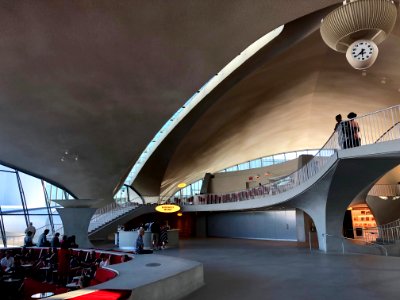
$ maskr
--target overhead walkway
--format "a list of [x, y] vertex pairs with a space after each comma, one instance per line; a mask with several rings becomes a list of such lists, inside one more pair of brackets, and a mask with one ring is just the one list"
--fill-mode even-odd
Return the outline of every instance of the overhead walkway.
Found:
[[[340, 250], [342, 241], [323, 238], [327, 235], [341, 236], [344, 212], [353, 199], [358, 196], [365, 196], [378, 179], [391, 169], [400, 164], [400, 105], [398, 105], [354, 119], [361, 131], [356, 130], [352, 123], [343, 123], [311, 161], [295, 172], [275, 182], [258, 188], [222, 195], [201, 195], [189, 200], [182, 200], [184, 212], [207, 211], [231, 211], [272, 207], [277, 205], [301, 209], [311, 216], [316, 226], [319, 239], [319, 246], [321, 250]], [[361, 141], [361, 145], [357, 147], [357, 140], [350, 138], [358, 135]]]

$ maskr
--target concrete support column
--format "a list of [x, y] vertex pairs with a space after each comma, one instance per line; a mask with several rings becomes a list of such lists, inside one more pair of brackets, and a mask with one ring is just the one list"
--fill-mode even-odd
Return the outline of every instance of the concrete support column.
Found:
[[[326, 239], [325, 235], [326, 231], [326, 197], [316, 196], [313, 199], [314, 204], [309, 206], [305, 206], [299, 205], [300, 210], [301, 209], [309, 215], [314, 223], [317, 233], [318, 240], [319, 250], [323, 251], [327, 251]], [[304, 234], [309, 234], [308, 231]]]
[[81, 207], [73, 207], [69, 208], [57, 208], [63, 224], [64, 232], [67, 236], [76, 235], [76, 242], [80, 248], [92, 248], [93, 246], [88, 238], [88, 229], [90, 221], [97, 208]]
[[297, 241], [300, 242], [305, 242], [307, 239], [306, 235], [308, 235], [308, 231], [306, 229], [304, 217], [304, 213], [302, 210], [298, 209], [296, 209], [296, 227]]

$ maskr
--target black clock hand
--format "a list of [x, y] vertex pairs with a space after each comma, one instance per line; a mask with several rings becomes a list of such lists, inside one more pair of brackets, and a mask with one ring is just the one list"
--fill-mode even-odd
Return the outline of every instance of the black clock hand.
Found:
[[365, 49], [361, 49], [361, 51], [354, 57], [358, 57], [360, 54], [363, 58], [365, 51]]

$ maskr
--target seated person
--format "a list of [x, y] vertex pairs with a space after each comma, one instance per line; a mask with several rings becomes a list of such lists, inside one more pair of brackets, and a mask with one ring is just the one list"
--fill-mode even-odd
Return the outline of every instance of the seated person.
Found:
[[79, 270], [81, 270], [81, 267], [77, 258], [76, 255], [72, 255], [71, 253], [71, 258], [69, 264], [69, 266], [70, 274], [74, 276], [78, 273]]
[[49, 248], [48, 254], [46, 258], [46, 259], [50, 265], [53, 269], [57, 269], [58, 257], [58, 252], [57, 248], [51, 249], [53, 248]]
[[31, 231], [27, 231], [26, 236], [24, 238], [24, 247], [31, 247], [36, 245], [33, 242], [33, 235]]
[[2, 258], [0, 262], [0, 264], [3, 270], [7, 272], [14, 266], [14, 259], [10, 250], [7, 250], [6, 253], [5, 257]]
[[24, 262], [27, 263], [34, 263], [37, 259], [38, 258], [36, 254], [35, 253], [34, 248], [33, 250], [32, 248], [28, 250], [25, 254], [23, 258]]
[[67, 235], [63, 235], [62, 240], [60, 242], [60, 247], [66, 249], [67, 249], [71, 246], [69, 244]]
[[12, 274], [12, 278], [17, 279], [21, 279], [21, 280], [25, 278], [26, 272], [25, 268], [21, 266], [21, 256], [19, 255], [15, 255], [14, 260], [14, 265], [15, 266], [11, 267]]
[[145, 231], [143, 227], [142, 226], [139, 230], [138, 235], [136, 242], [136, 253], [141, 254], [150, 254], [154, 252], [151, 250], [146, 250], [144, 249], [144, 245], [143, 238]]
[[77, 258], [79, 262], [80, 265], [84, 267], [85, 266], [85, 262], [87, 254], [85, 251], [81, 250], [78, 253]]
[[47, 266], [46, 258], [43, 256], [41, 257], [40, 257], [38, 261], [33, 265], [33, 270], [36, 271], [41, 269], [42, 268]]
[[85, 260], [82, 262], [82, 266], [86, 268], [88, 268], [92, 266], [93, 265], [99, 264], [101, 260], [100, 258], [96, 258], [96, 251], [92, 251], [87, 255]]
[[94, 278], [95, 278], [95, 276], [97, 268], [95, 265], [93, 265], [89, 268], [85, 269], [84, 270], [82, 274], [83, 277], [82, 282], [82, 286], [85, 287], [89, 286], [90, 285], [90, 281]]
[[60, 233], [56, 232], [54, 236], [51, 241], [51, 246], [52, 248], [56, 248], [60, 247], [60, 243], [59, 239]]
[[38, 247], [48, 247], [50, 246], [50, 242], [47, 240], [47, 236], [49, 232], [49, 229], [45, 229], [43, 233], [39, 236], [38, 245]]
[[69, 237], [68, 238], [67, 240], [70, 248], [77, 248], [79, 247], [75, 240], [76, 239], [75, 235], [73, 235]]
[[131, 260], [131, 256], [130, 258], [129, 256], [125, 254], [126, 255], [121, 256], [121, 263], [123, 263]]
[[106, 254], [102, 253], [100, 256], [101, 262], [100, 260], [99, 267], [102, 267], [100, 268], [105, 267], [106, 267], [110, 265], [109, 259], [108, 259]]

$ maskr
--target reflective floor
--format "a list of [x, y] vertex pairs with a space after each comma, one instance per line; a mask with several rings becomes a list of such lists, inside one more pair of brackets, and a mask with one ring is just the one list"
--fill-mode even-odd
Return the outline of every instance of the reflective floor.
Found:
[[168, 249], [156, 252], [157, 254], [174, 256], [198, 261], [203, 263], [204, 267], [205, 285], [184, 299], [190, 300], [205, 299], [296, 299], [321, 299], [325, 300], [334, 299], [398, 299], [400, 294], [400, 258], [369, 255], [337, 254], [327, 254], [316, 252], [311, 253], [305, 245], [297, 245], [297, 243], [231, 239], [208, 238], [204, 239], [182, 240], [179, 249]]

